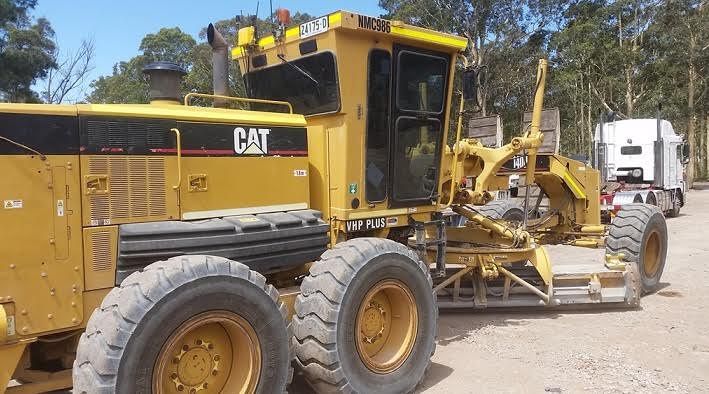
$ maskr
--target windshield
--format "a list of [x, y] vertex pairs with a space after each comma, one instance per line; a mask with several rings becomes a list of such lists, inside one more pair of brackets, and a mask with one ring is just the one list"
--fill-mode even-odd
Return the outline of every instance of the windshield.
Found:
[[339, 92], [334, 55], [330, 51], [289, 61], [270, 67], [249, 72], [245, 74], [248, 95], [252, 98], [287, 101], [293, 106], [294, 112], [307, 115], [335, 112], [339, 110]]

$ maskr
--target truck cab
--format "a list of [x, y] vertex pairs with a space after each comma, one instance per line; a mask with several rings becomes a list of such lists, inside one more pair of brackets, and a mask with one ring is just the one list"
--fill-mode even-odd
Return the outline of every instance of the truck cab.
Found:
[[310, 178], [311, 206], [323, 212], [326, 218], [332, 218], [333, 239], [344, 239], [347, 233], [387, 232], [391, 229], [408, 225], [409, 218], [426, 222], [437, 209], [440, 194], [441, 160], [448, 134], [453, 78], [458, 55], [467, 45], [466, 39], [401, 23], [344, 11], [338, 11], [256, 40], [252, 26], [240, 29], [238, 45], [232, 50], [232, 59], [239, 63], [249, 98], [287, 101], [293, 105], [294, 111], [306, 116], [310, 157]]
[[606, 193], [601, 198], [617, 208], [626, 203], [642, 202], [658, 206], [667, 212], [682, 206], [685, 201], [685, 184], [683, 166], [685, 159], [685, 144], [682, 137], [677, 134], [669, 121], [661, 119], [628, 119], [601, 123], [597, 125], [594, 138], [595, 155], [594, 164], [601, 172], [602, 182], [606, 183]]

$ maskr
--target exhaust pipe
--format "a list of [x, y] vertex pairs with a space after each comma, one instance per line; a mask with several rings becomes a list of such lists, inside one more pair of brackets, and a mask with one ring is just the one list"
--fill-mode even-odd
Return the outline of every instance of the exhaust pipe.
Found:
[[182, 95], [181, 97], [180, 87], [183, 77], [188, 73], [176, 63], [162, 61], [147, 64], [143, 69], [143, 73], [149, 76], [149, 99], [151, 104], [181, 104]]
[[[215, 95], [229, 96], [229, 81], [228, 83], [229, 73], [228, 43], [211, 22], [207, 29], [207, 36], [208, 42], [212, 48], [213, 83], [213, 91]], [[214, 107], [226, 108], [227, 104], [227, 100], [215, 99], [213, 103]]]

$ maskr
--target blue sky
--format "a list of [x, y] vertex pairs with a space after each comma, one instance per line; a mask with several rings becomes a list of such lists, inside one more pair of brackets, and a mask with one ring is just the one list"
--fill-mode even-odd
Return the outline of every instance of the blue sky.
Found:
[[[196, 38], [200, 30], [210, 22], [228, 18], [242, 13], [251, 14], [255, 12], [257, 0], [247, 1], [141, 0], [40, 0], [34, 12], [34, 17], [46, 17], [52, 24], [62, 53], [75, 50], [84, 38], [93, 38], [96, 46], [94, 69], [85, 87], [87, 90], [89, 82], [99, 76], [111, 73], [113, 64], [119, 61], [129, 59], [137, 54], [140, 41], [146, 34], [158, 31], [162, 27], [178, 27]], [[343, 1], [339, 0], [294, 1], [284, 0], [273, 0], [274, 9], [281, 7], [288, 8], [293, 13], [300, 11], [317, 16], [341, 9], [377, 16], [383, 12], [378, 6], [378, 0]], [[269, 13], [269, 0], [260, 0], [259, 5], [259, 17], [265, 17]]]

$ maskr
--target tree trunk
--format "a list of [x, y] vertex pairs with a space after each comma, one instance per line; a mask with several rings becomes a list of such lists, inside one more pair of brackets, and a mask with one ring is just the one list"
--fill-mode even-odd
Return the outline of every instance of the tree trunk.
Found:
[[589, 142], [586, 147], [587, 159], [592, 162], [592, 158], [594, 142], [594, 134], [592, 112], [592, 95], [591, 90], [590, 69], [590, 65], [588, 68], [589, 76], [587, 79], [587, 104], [586, 129], [588, 133], [588, 140]]
[[626, 90], [625, 94], [626, 108], [626, 114], [629, 118], [633, 118], [633, 113], [634, 105], [633, 101], [634, 97], [633, 85], [632, 74], [632, 65], [628, 64], [625, 68]]
[[697, 77], [696, 74], [696, 68], [694, 63], [697, 43], [696, 42], [696, 37], [692, 34], [690, 37], [688, 63], [688, 85], [687, 108], [688, 114], [687, 137], [689, 144], [689, 162], [687, 168], [687, 186], [692, 189], [694, 180], [697, 160], [696, 159], [697, 152], [696, 147], [695, 126], [696, 122], [695, 109], [695, 85]]
[[703, 158], [707, 161], [704, 163], [706, 170], [705, 175], [708, 179], [709, 177], [709, 116], [708, 114], [704, 122], [704, 126], [706, 129], [706, 133], [704, 133], [704, 141], [706, 149], [706, 154]]

